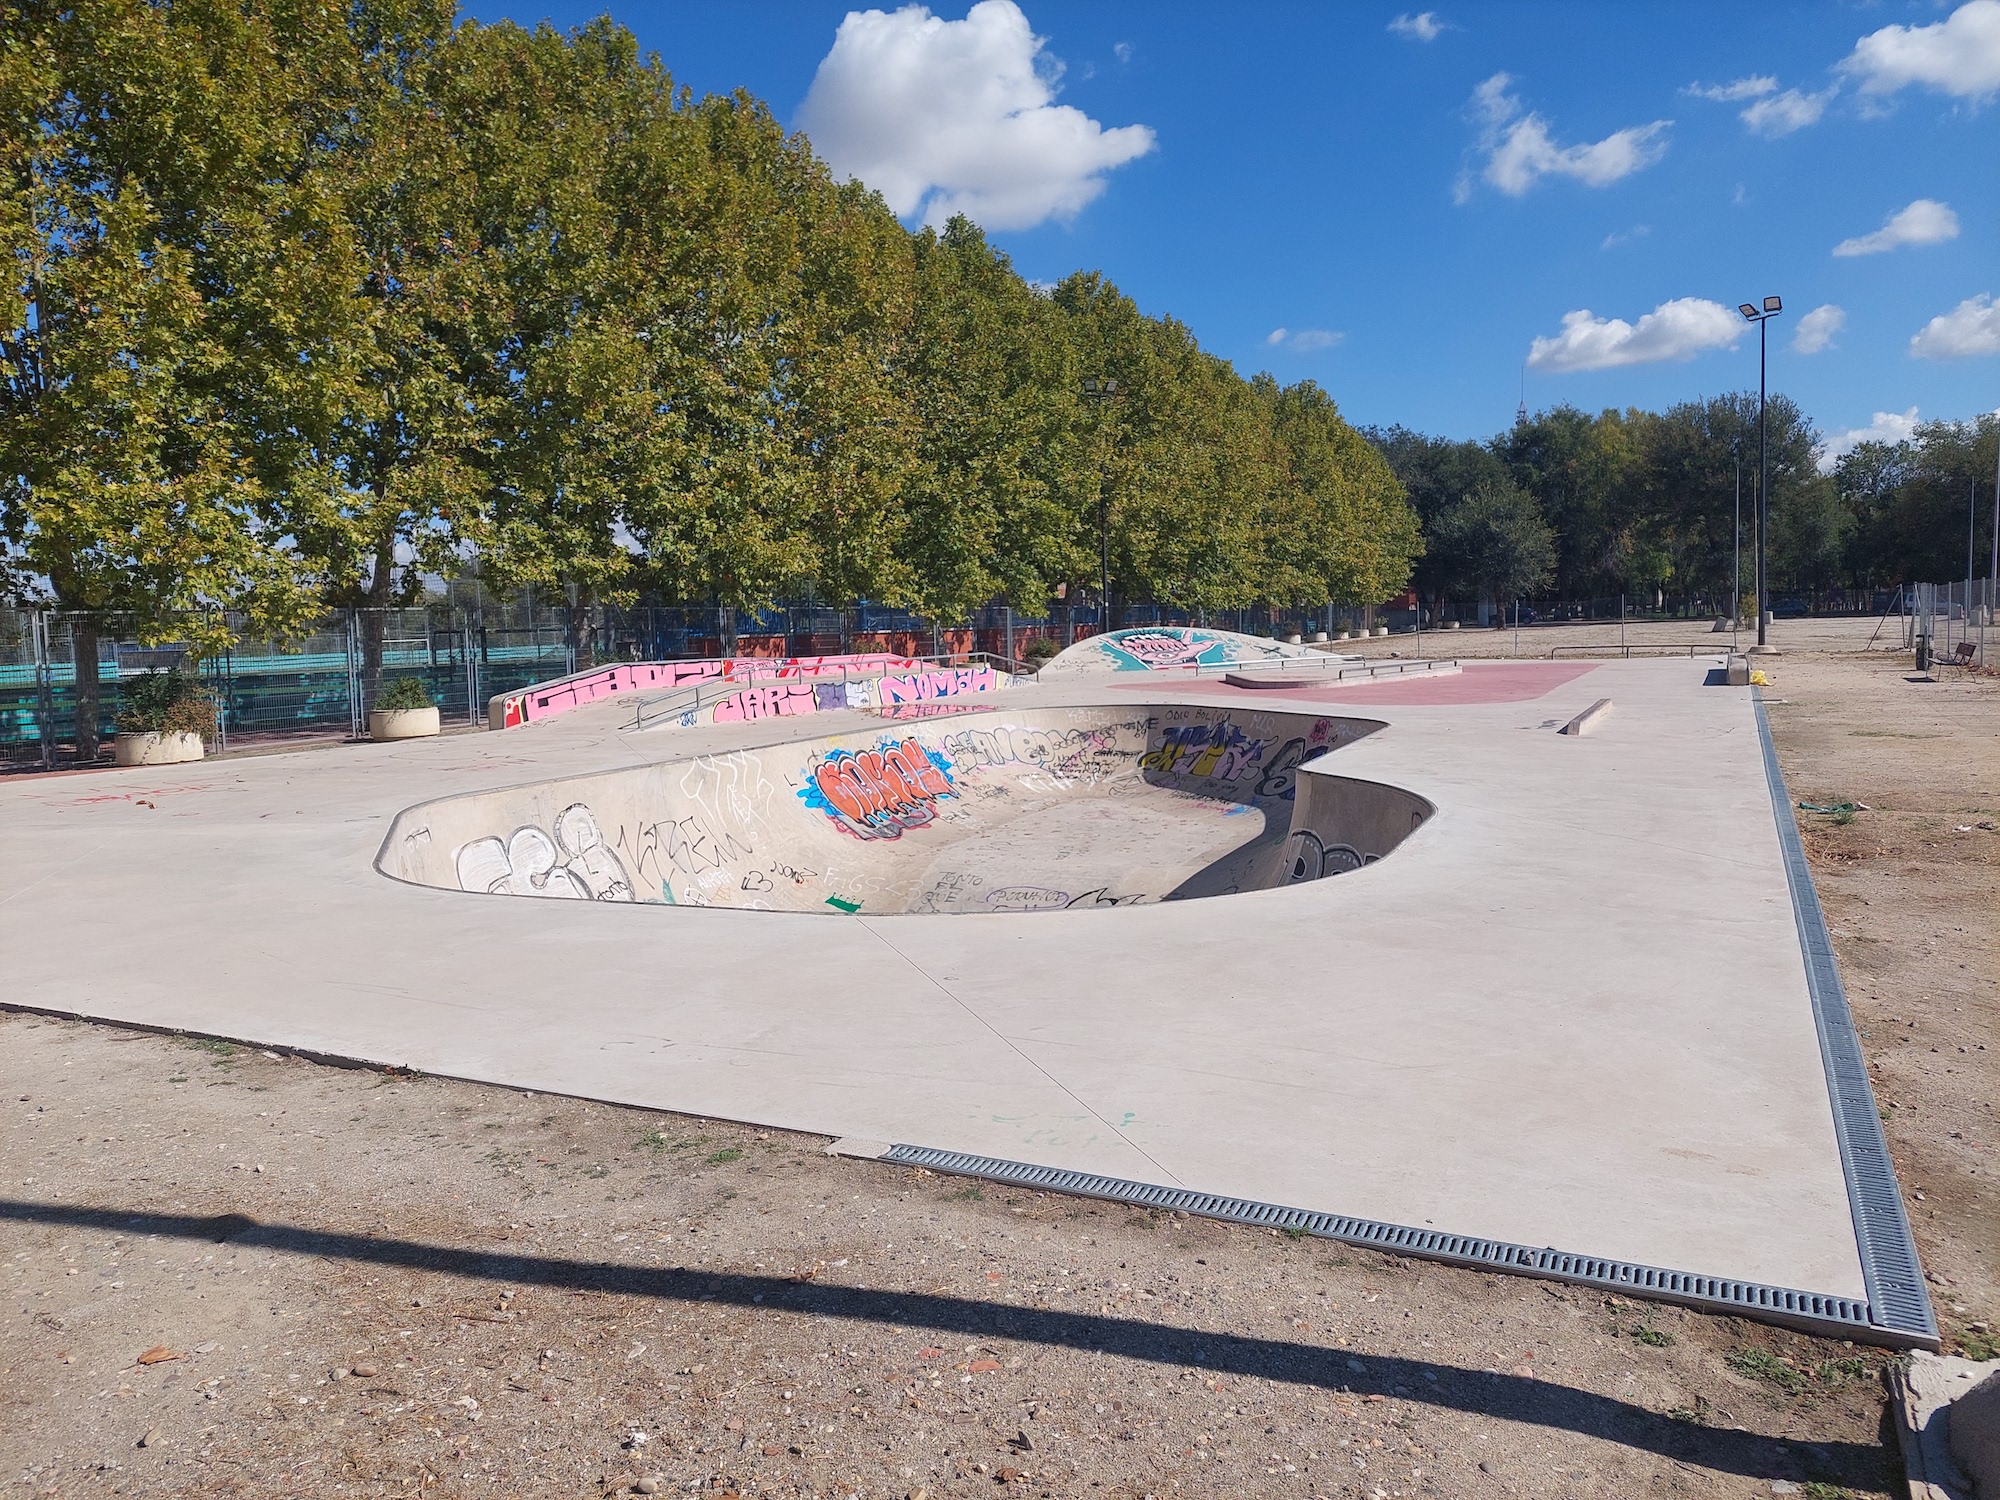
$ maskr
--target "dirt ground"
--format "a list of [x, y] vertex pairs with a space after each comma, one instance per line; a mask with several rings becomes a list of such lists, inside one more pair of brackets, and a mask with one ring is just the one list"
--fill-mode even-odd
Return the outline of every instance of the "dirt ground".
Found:
[[[618, 1492], [758, 1496], [1592, 1496], [1901, 1495], [1876, 1350], [1543, 1282], [1451, 1269], [1247, 1228], [1012, 1190], [824, 1155], [825, 1140], [446, 1080], [331, 1068], [288, 1057], [21, 1014], [0, 1014], [0, 1481], [22, 1495], [598, 1496]], [[1770, 716], [1796, 797], [1867, 805], [1851, 814], [1801, 815], [1949, 1344], [1991, 1356], [1996, 1296], [1995, 938], [2000, 792], [2000, 679], [1912, 683], [1908, 659], [1839, 636], [1773, 663]]]

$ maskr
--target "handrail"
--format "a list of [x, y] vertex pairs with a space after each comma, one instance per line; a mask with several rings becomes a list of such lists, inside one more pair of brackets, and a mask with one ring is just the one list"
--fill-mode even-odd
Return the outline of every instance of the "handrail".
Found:
[[1730, 655], [1732, 647], [1711, 641], [1694, 643], [1685, 642], [1610, 644], [1598, 646], [1558, 646], [1550, 649], [1550, 659], [1555, 659], [1565, 652], [1580, 654], [1594, 652], [1604, 652], [1620, 654], [1628, 660], [1634, 652], [1669, 652], [1677, 654], [1684, 650], [1690, 659], [1701, 654]]
[[1194, 675], [1245, 671], [1269, 671], [1275, 668], [1281, 675], [1290, 671], [1294, 663], [1310, 663], [1310, 669], [1331, 674], [1337, 681], [1351, 676], [1368, 677], [1424, 672], [1458, 667], [1457, 659], [1414, 658], [1392, 660], [1348, 657], [1316, 652], [1317, 659], [1306, 657], [1255, 657], [1220, 663], [1198, 663], [1193, 666]]

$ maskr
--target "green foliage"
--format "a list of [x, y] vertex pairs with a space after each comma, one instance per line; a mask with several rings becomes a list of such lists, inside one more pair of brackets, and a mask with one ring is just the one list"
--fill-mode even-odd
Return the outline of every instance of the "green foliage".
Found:
[[190, 672], [177, 668], [147, 672], [123, 684], [117, 727], [123, 733], [196, 734], [211, 740], [216, 732], [216, 707], [213, 699]]
[[[1148, 316], [1101, 275], [1078, 273], [1051, 294], [1029, 285], [966, 219], [911, 234], [865, 186], [838, 183], [810, 146], [747, 94], [694, 98], [608, 19], [573, 31], [456, 21], [448, 0], [364, 0], [332, 9], [265, 0], [23, 0], [0, 53], [0, 234], [11, 268], [0, 287], [0, 591], [76, 609], [125, 611], [146, 634], [187, 633], [186, 614], [228, 604], [280, 634], [324, 604], [362, 607], [364, 692], [380, 685], [382, 610], [417, 597], [426, 577], [467, 573], [588, 604], [638, 596], [747, 609], [808, 589], [836, 605], [870, 597], [951, 621], [997, 596], [1037, 613], [1056, 585], [1095, 590], [1100, 503], [1110, 526], [1115, 602], [1147, 598], [1189, 610], [1377, 602], [1402, 586], [1423, 543], [1400, 484], [1318, 388], [1244, 380], [1171, 319]], [[1085, 379], [1120, 381], [1120, 400], [1084, 400]], [[197, 627], [201, 651], [222, 645], [219, 628]]]
[[387, 680], [374, 701], [373, 708], [380, 711], [395, 712], [418, 710], [434, 706], [430, 692], [421, 679], [408, 675]]

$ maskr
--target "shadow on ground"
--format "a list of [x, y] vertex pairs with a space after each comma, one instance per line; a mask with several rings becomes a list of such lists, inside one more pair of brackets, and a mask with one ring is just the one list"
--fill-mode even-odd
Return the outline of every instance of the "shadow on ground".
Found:
[[202, 1216], [131, 1212], [0, 1199], [0, 1221], [155, 1235], [436, 1272], [505, 1283], [687, 1302], [718, 1302], [965, 1336], [1067, 1347], [1138, 1360], [1368, 1395], [1572, 1432], [1733, 1474], [1757, 1478], [1789, 1471], [1801, 1446], [1838, 1472], [1872, 1471], [1881, 1460], [1878, 1446], [1850, 1443], [1804, 1443], [1677, 1420], [1615, 1398], [1516, 1375], [1439, 1366], [1396, 1357], [1362, 1356], [1306, 1344], [1192, 1329], [1111, 1316], [1071, 1314], [957, 1297], [826, 1285], [782, 1276], [707, 1272], [477, 1250], [262, 1222], [243, 1215]]

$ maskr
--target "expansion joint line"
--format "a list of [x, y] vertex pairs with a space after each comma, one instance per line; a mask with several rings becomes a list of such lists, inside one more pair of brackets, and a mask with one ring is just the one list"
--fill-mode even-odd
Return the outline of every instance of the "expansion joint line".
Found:
[[1180, 1180], [1126, 1134], [998, 1029], [951, 988], [939, 980], [893, 943], [872, 923], [863, 918], [863, 925], [895, 955], [1031, 1068], [1067, 1097], [1112, 1135], [1143, 1157], [1160, 1175], [1177, 1184]]

